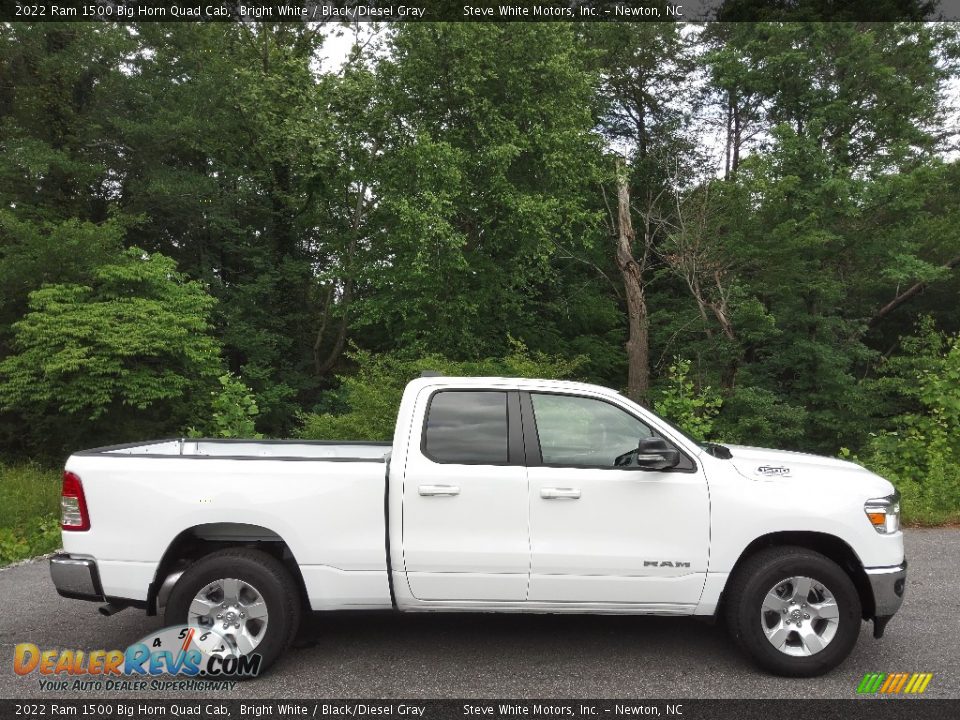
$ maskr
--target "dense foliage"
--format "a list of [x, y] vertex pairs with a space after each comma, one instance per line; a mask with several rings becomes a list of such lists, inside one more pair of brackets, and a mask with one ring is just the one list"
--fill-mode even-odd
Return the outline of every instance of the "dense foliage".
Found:
[[904, 404], [903, 411], [897, 414], [891, 427], [871, 434], [859, 459], [876, 471], [894, 482], [909, 501], [911, 514], [928, 522], [939, 522], [957, 519], [957, 510], [960, 506], [960, 341], [956, 336], [946, 337], [934, 331], [929, 321], [924, 319], [917, 335], [903, 338], [903, 354], [883, 363], [875, 384], [877, 396], [895, 404]]
[[309, 439], [362, 439], [384, 441], [393, 439], [395, 420], [405, 385], [425, 371], [436, 372], [446, 375], [472, 377], [517, 377], [563, 379], [573, 376], [585, 358], [563, 359], [530, 352], [520, 341], [511, 340], [511, 352], [501, 358], [488, 358], [472, 361], [454, 361], [439, 355], [429, 355], [408, 359], [387, 355], [373, 355], [366, 351], [357, 349], [348, 354], [356, 372], [341, 377], [341, 388], [328, 394], [328, 400], [332, 405], [327, 411], [304, 414], [300, 436]]
[[[11, 352], [0, 364], [0, 404], [17, 413], [27, 426], [82, 437], [95, 429], [101, 433], [129, 439], [181, 425], [208, 408], [195, 400], [216, 379], [221, 362], [218, 344], [209, 332], [208, 315], [214, 301], [196, 281], [184, 281], [171, 259], [132, 248], [91, 272], [90, 285], [72, 284], [45, 285], [29, 294], [27, 315], [12, 326]], [[76, 417], [71, 428], [62, 427], [62, 417]]]
[[[323, 57], [331, 26], [296, 24], [0, 24], [0, 452], [12, 459], [57, 459], [72, 448], [152, 435], [190, 434], [387, 438], [402, 383], [425, 367], [458, 373], [566, 375], [627, 390], [701, 437], [835, 454], [843, 448], [898, 480], [918, 513], [945, 520], [958, 510], [954, 406], [960, 402], [953, 335], [960, 330], [960, 166], [956, 152], [957, 27], [946, 23], [769, 22], [724, 24], [399, 24], [377, 30], [339, 65]], [[629, 194], [630, 236], [616, 216], [619, 191]]]

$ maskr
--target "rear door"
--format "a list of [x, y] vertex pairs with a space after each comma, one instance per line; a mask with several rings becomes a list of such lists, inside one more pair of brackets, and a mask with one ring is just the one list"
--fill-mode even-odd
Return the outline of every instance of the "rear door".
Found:
[[523, 447], [518, 392], [503, 390], [444, 389], [425, 388], [419, 395], [414, 417], [425, 417], [422, 427], [413, 428], [404, 476], [403, 499], [403, 549], [406, 574], [412, 596], [420, 600], [524, 601], [526, 597], [530, 563], [527, 474], [523, 462]]

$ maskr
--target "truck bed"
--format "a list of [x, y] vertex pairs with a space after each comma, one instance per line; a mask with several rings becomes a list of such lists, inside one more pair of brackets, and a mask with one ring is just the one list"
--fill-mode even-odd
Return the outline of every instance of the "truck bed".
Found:
[[390, 452], [391, 446], [390, 442], [342, 441], [337, 442], [292, 440], [247, 440], [181, 438], [110, 446], [81, 451], [75, 455], [119, 455], [135, 457], [154, 456], [177, 456], [195, 458], [307, 460], [357, 461], [383, 461]]
[[160, 563], [172, 540], [185, 534], [205, 541], [241, 536], [257, 542], [284, 540], [301, 573], [307, 596], [313, 609], [376, 608], [392, 607], [387, 578], [384, 504], [389, 443], [209, 439], [185, 438], [138, 442], [79, 451], [69, 458], [66, 469], [80, 477], [90, 510], [90, 531], [64, 533], [64, 549], [76, 557], [96, 557], [103, 596], [145, 601]]

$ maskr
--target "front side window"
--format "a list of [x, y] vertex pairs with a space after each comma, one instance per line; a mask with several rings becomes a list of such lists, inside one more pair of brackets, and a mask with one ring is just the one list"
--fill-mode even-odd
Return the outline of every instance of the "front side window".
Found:
[[531, 395], [543, 464], [595, 467], [614, 467], [617, 457], [637, 449], [640, 439], [650, 437], [654, 434], [647, 425], [625, 411], [607, 402], [584, 397], [535, 393]]
[[507, 393], [498, 391], [439, 391], [432, 396], [428, 411], [425, 430], [424, 449], [426, 455], [436, 462], [467, 464], [504, 464], [508, 459]]

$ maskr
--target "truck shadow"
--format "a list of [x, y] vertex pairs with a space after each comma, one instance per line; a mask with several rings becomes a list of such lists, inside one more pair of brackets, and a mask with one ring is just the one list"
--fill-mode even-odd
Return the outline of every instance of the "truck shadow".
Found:
[[691, 617], [620, 616], [481, 613], [314, 613], [306, 618], [294, 648], [281, 659], [275, 672], [284, 673], [306, 666], [343, 696], [373, 692], [379, 696], [462, 697], [492, 696], [511, 697], [554, 696], [558, 697], [619, 696], [655, 691], [667, 696], [676, 690], [676, 683], [697, 685], [708, 667], [712, 677], [758, 676], [758, 672], [735, 648], [723, 628]]
[[619, 649], [635, 652], [640, 648], [652, 652], [661, 651], [682, 654], [694, 650], [701, 653], [711, 649], [730, 654], [730, 641], [723, 627], [710, 621], [689, 617], [592, 615], [582, 614], [432, 613], [358, 612], [313, 613], [305, 617], [293, 647], [305, 650], [318, 647], [361, 648], [365, 651], [401, 649], [407, 654], [418, 651], [434, 653], [456, 647], [487, 648], [500, 654], [513, 648], [527, 652], [534, 648], [546, 652], [569, 652], [573, 646], [581, 653], [597, 650], [608, 654]]

